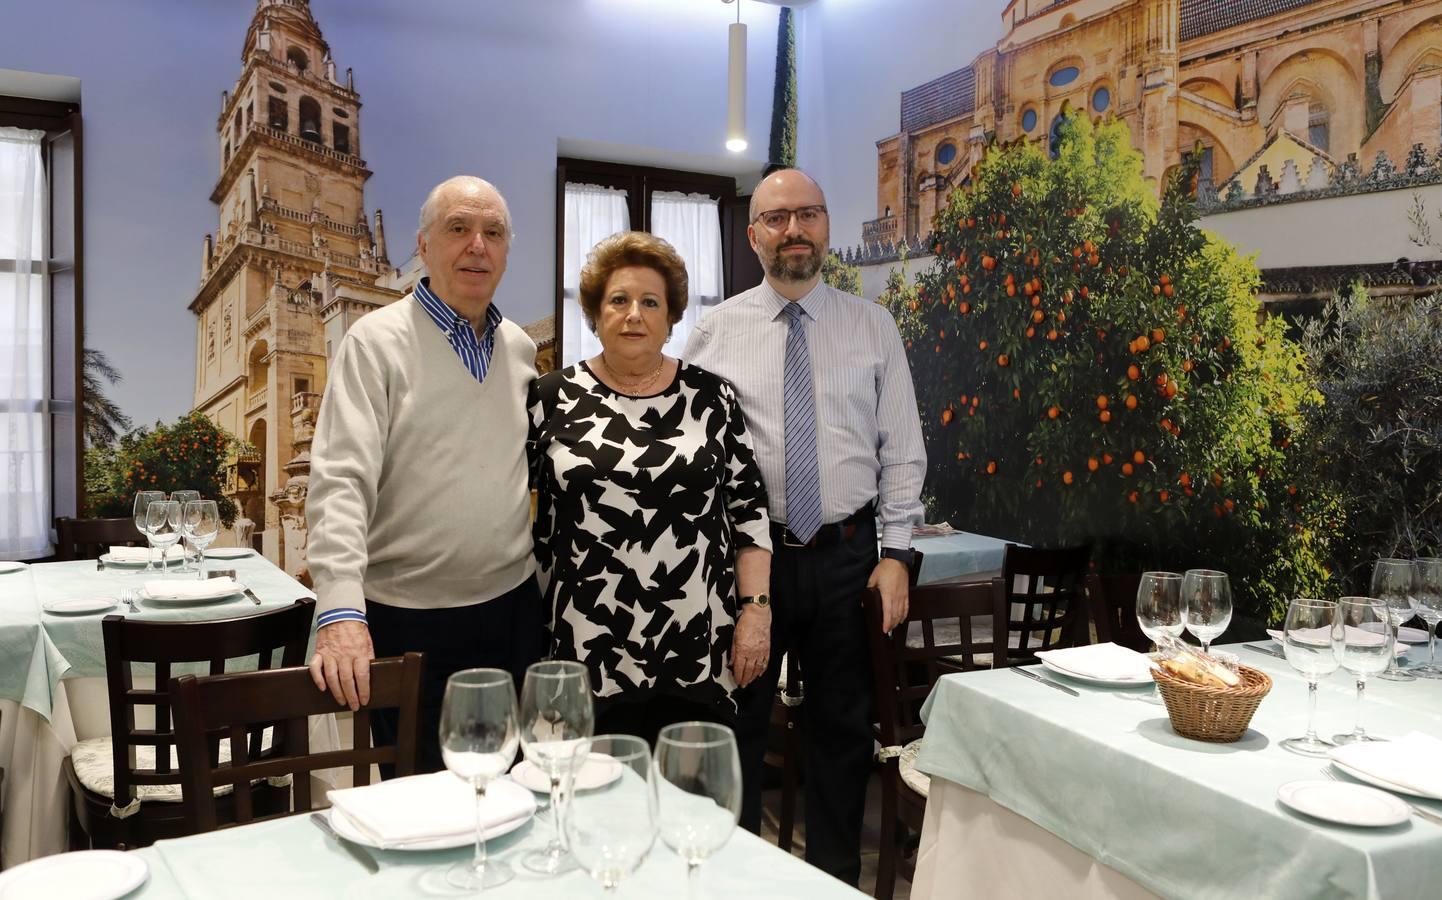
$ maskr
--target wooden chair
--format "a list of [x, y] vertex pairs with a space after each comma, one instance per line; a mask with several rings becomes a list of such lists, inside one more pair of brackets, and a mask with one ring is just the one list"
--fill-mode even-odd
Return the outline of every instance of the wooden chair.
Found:
[[57, 540], [56, 559], [61, 561], [83, 559], [96, 559], [114, 546], [144, 546], [145, 542], [131, 518], [102, 518], [80, 519], [68, 517], [57, 517], [55, 521]]
[[[804, 700], [804, 683], [798, 660], [788, 655], [785, 668], [771, 710], [768, 748], [763, 758], [763, 765], [781, 769], [781, 800], [777, 829], [778, 848], [788, 852], [792, 850], [801, 768], [801, 706]], [[916, 587], [924, 556], [921, 551], [914, 551], [910, 574], [910, 587]]]
[[[914, 768], [924, 728], [918, 711], [940, 675], [1006, 665], [1007, 608], [1003, 598], [988, 582], [928, 585], [912, 589], [907, 620], [889, 635], [882, 632], [882, 607], [878, 592], [869, 588], [864, 595], [872, 669], [873, 696], [877, 718], [876, 735], [882, 749], [878, 755], [882, 786], [881, 837], [875, 897], [891, 899], [898, 866], [904, 867], [909, 881], [915, 865], [905, 858], [911, 832], [921, 832], [929, 783], [928, 777]], [[973, 619], [986, 618], [991, 626], [991, 635], [978, 634]], [[941, 632], [950, 634], [954, 626], [957, 638], [942, 643]]]
[[1136, 597], [1141, 579], [1141, 574], [1100, 575], [1091, 573], [1086, 580], [1089, 605], [1098, 642], [1112, 642], [1140, 652], [1150, 651], [1151, 642], [1141, 630], [1136, 615]]
[[[170, 684], [172, 668], [184, 664], [207, 664], [210, 674], [224, 673], [226, 661], [258, 659], [258, 668], [270, 670], [277, 650], [283, 667], [303, 665], [313, 619], [314, 601], [302, 598], [289, 607], [255, 615], [208, 621], [176, 622], [133, 621], [114, 614], [102, 619], [112, 736], [80, 741], [62, 765], [72, 792], [71, 849], [98, 848], [132, 849], [188, 833], [180, 803], [182, 770], [171, 760], [175, 736], [170, 727]], [[242, 792], [245, 801], [272, 807], [284, 804], [288, 790], [261, 784], [252, 792]], [[136, 688], [132, 665], [154, 666], [154, 689]], [[153, 707], [154, 727], [137, 727], [137, 707]], [[253, 757], [262, 753], [262, 738], [258, 733], [249, 753]], [[228, 795], [221, 799], [228, 815], [238, 798]]]
[[1090, 552], [1087, 546], [1052, 549], [1031, 548], [1008, 544], [1005, 549], [1001, 576], [992, 580], [992, 585], [1008, 611], [1008, 659], [1011, 665], [1036, 663], [1036, 651], [1088, 644], [1088, 619], [1084, 582]]
[[[350, 766], [354, 785], [369, 785], [372, 764], [394, 764], [397, 777], [415, 772], [423, 655], [412, 652], [400, 657], [373, 661], [370, 669], [371, 693], [370, 703], [353, 714], [353, 749], [312, 753], [309, 748], [307, 717], [335, 712], [334, 698], [315, 689], [308, 669], [304, 667], [200, 677], [186, 674], [171, 681], [186, 828], [195, 833], [214, 831], [218, 827], [310, 811], [312, 805], [309, 774], [314, 770]], [[293, 777], [293, 803], [266, 815], [257, 815], [243, 786], [281, 776]], [[370, 713], [376, 709], [399, 709], [399, 740], [396, 746], [373, 748], [370, 739]], [[254, 760], [250, 749], [257, 734], [267, 727], [276, 727], [285, 739], [274, 744], [270, 755]], [[236, 798], [233, 817], [219, 816], [217, 789], [229, 786]], [[229, 746], [229, 763], [217, 763], [216, 735]]]

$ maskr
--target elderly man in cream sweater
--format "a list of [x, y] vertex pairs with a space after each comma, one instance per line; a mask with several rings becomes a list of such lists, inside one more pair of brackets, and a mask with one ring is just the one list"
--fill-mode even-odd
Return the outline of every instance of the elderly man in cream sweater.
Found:
[[[502, 316], [492, 300], [506, 267], [513, 226], [506, 203], [494, 186], [479, 178], [458, 175], [433, 188], [422, 208], [417, 243], [427, 274], [410, 295], [359, 320], [349, 330], [332, 363], [314, 438], [307, 512], [310, 531], [309, 564], [318, 597], [316, 650], [310, 666], [315, 685], [352, 710], [369, 701], [369, 661], [414, 650], [425, 653], [419, 770], [442, 770], [437, 734], [440, 707], [448, 675], [465, 668], [487, 666], [510, 670], [519, 685], [527, 665], [543, 656], [545, 615], [536, 581], [529, 526], [526, 396], [535, 375], [535, 345], [519, 326]], [[380, 745], [395, 742], [396, 718], [376, 716], [375, 739]]]

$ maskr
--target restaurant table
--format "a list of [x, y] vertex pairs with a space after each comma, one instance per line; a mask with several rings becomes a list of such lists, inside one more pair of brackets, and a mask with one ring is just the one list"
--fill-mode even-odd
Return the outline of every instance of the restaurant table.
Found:
[[[476, 896], [445, 885], [443, 872], [450, 864], [470, 857], [471, 846], [441, 851], [371, 851], [381, 866], [373, 876], [303, 816], [291, 817], [167, 841], [135, 852], [149, 864], [149, 881], [126, 900], [291, 900]], [[864, 897], [859, 891], [738, 827], [726, 845], [701, 866], [702, 896], [718, 898], [786, 898], [790, 900], [823, 900]], [[520, 866], [521, 855], [544, 846], [551, 835], [549, 823], [537, 818], [509, 834], [488, 841], [490, 858], [507, 862], [517, 873], [513, 881], [483, 892], [485, 898], [539, 900], [604, 896], [601, 886], [579, 869], [555, 878], [534, 877]], [[671, 900], [686, 894], [686, 864], [658, 839], [641, 868], [621, 883], [616, 895], [634, 900]]]
[[[1124, 898], [1417, 898], [1442, 896], [1442, 826], [1416, 817], [1390, 829], [1332, 825], [1294, 813], [1277, 801], [1277, 789], [1286, 782], [1322, 778], [1326, 761], [1285, 751], [1279, 741], [1306, 731], [1307, 684], [1285, 661], [1230, 646], [1247, 665], [1265, 671], [1274, 681], [1241, 741], [1229, 744], [1205, 743], [1177, 736], [1152, 688], [1101, 688], [1035, 670], [1078, 691], [1077, 698], [998, 669], [940, 678], [922, 712], [928, 726], [916, 765], [931, 778], [913, 893], [914, 900], [983, 896], [1011, 897]], [[1442, 738], [1442, 681], [1399, 683], [1370, 679], [1363, 721], [1374, 736], [1399, 736], [1415, 730]], [[1354, 681], [1342, 669], [1321, 681], [1316, 728], [1323, 737], [1351, 730], [1355, 710]], [[1409, 798], [1414, 804], [1442, 813], [1442, 802]]]
[[[123, 589], [137, 589], [159, 574], [143, 575], [137, 567], [110, 567], [98, 572], [95, 560], [35, 564], [17, 572], [0, 574], [0, 765], [6, 769], [3, 806], [6, 825], [0, 857], [6, 867], [66, 849], [69, 791], [60, 767], [77, 741], [110, 734], [101, 619], [114, 613], [144, 620], [187, 621], [244, 616], [275, 609], [314, 594], [262, 556], [253, 554], [235, 559], [207, 559], [207, 569], [230, 569], [261, 601], [258, 606], [245, 596], [219, 602], [180, 605], [139, 602], [139, 613], [131, 614], [123, 603], [105, 611], [86, 615], [56, 615], [42, 610], [46, 601], [90, 597], [118, 597]], [[312, 739], [319, 746], [335, 747], [339, 741], [333, 716], [312, 721]], [[195, 578], [197, 574], [169, 572], [166, 579]]]
[[988, 536], [964, 532], [955, 532], [947, 535], [916, 537], [912, 543], [914, 549], [924, 554], [917, 584], [965, 580], [981, 580], [1000, 574], [1007, 541]]

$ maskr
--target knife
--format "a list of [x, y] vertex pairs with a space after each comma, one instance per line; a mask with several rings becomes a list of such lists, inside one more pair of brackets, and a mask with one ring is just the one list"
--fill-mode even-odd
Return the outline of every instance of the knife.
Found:
[[1279, 659], [1286, 659], [1285, 655], [1276, 649], [1261, 645], [1243, 644], [1244, 648]]
[[324, 814], [320, 812], [312, 812], [309, 817], [314, 824], [352, 857], [366, 868], [369, 873], [374, 874], [379, 873], [379, 864], [371, 854], [361, 847], [340, 837], [335, 831]]
[[260, 606], [261, 602], [260, 598], [248, 587], [244, 587], [244, 593], [255, 605]]
[[1079, 693], [1073, 689], [1046, 678], [1040, 676], [1023, 667], [1012, 667], [1011, 671], [1040, 683], [1064, 692], [1075, 697], [1080, 697]]

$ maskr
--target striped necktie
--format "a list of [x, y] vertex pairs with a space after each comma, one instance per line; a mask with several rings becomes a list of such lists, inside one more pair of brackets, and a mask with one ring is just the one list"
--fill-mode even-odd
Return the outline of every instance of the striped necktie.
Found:
[[788, 529], [800, 542], [809, 542], [822, 524], [822, 516], [814, 398], [810, 362], [803, 321], [804, 311], [798, 302], [786, 303], [785, 312], [789, 319], [784, 361], [785, 491]]

